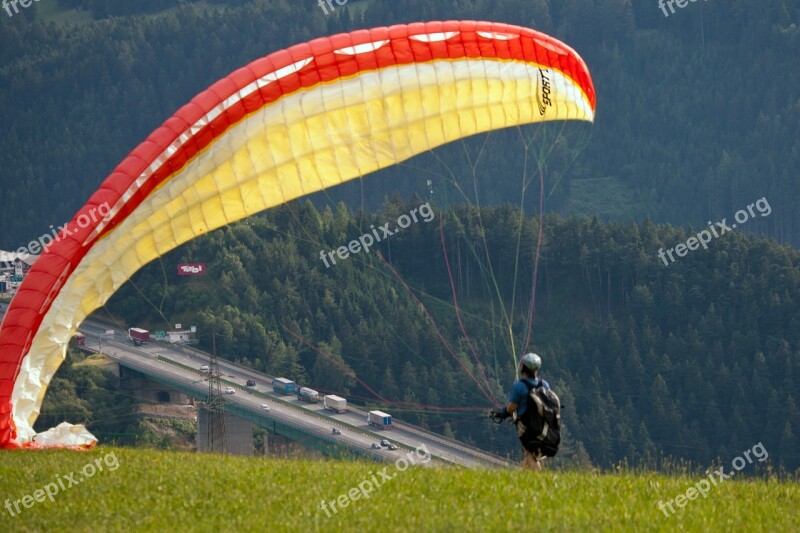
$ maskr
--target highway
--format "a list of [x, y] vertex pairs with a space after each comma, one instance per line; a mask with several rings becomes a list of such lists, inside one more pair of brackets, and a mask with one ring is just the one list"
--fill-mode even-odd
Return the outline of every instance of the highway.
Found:
[[[399, 422], [393, 417], [393, 429], [380, 430], [368, 425], [366, 412], [348, 405], [348, 412], [338, 414], [325, 409], [321, 403], [302, 402], [293, 395], [282, 395], [272, 391], [272, 377], [218, 358], [223, 388], [230, 385], [237, 393], [224, 395], [225, 400], [265, 418], [277, 420], [323, 438], [332, 439], [346, 447], [356, 449], [383, 461], [392, 462], [423, 445], [436, 460], [427, 464], [448, 463], [472, 468], [481, 467], [511, 467], [506, 459], [457, 442], [434, 433]], [[155, 378], [162, 377], [179, 383], [184, 387], [196, 392], [195, 398], [205, 398], [208, 391], [207, 373], [199, 369], [208, 363], [208, 355], [188, 347], [175, 348], [155, 341], [136, 348], [127, 337], [127, 332], [114, 329], [114, 335], [104, 334], [110, 327], [87, 320], [78, 329], [87, 336], [86, 346], [95, 351], [100, 350], [111, 358], [127, 367]], [[372, 450], [371, 445], [385, 438], [399, 446], [394, 452], [386, 448]], [[425, 454], [421, 451], [414, 456], [420, 464]], [[251, 379], [257, 383], [255, 387], [246, 387], [246, 382]], [[341, 435], [331, 435], [334, 427], [341, 431]], [[269, 412], [261, 408], [263, 404], [269, 405]], [[0, 303], [0, 313], [4, 313], [4, 306]]]

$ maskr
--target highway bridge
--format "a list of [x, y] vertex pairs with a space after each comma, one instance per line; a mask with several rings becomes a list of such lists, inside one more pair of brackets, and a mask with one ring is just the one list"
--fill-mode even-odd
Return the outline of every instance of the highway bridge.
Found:
[[[393, 430], [378, 430], [368, 425], [366, 412], [348, 405], [348, 411], [343, 413], [328, 411], [319, 403], [308, 403], [272, 391], [273, 377], [218, 358], [223, 386], [233, 387], [236, 393], [225, 396], [224, 410], [279, 435], [310, 445], [330, 456], [365, 455], [380, 461], [392, 462], [423, 445], [435, 460], [427, 464], [441, 463], [470, 467], [508, 468], [512, 465], [507, 459], [414, 426], [400, 422], [393, 417]], [[92, 321], [85, 321], [79, 329], [87, 338], [87, 345], [91, 348], [96, 347], [120, 365], [141, 374], [147, 378], [204, 401], [208, 394], [207, 372], [200, 368], [208, 364], [209, 356], [197, 350], [155, 342], [136, 347], [127, 337], [127, 333]], [[399, 446], [397, 450], [373, 449], [371, 444], [387, 438]], [[256, 386], [245, 386], [248, 380], [256, 381]], [[335, 435], [331, 432], [335, 426], [342, 433]], [[4, 312], [4, 305], [0, 304], [0, 317]], [[261, 405], [269, 405], [269, 411], [265, 410]]]

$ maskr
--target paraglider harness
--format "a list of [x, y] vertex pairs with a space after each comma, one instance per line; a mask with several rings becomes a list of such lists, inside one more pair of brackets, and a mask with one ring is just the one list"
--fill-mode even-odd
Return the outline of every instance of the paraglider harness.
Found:
[[[537, 378], [537, 384], [532, 384], [526, 379], [521, 380], [528, 389], [528, 402], [526, 410], [522, 416], [518, 416], [516, 411], [513, 415], [513, 421], [517, 427], [517, 434], [524, 448], [534, 455], [552, 457], [557, 454], [561, 439], [560, 434], [560, 415], [561, 405], [558, 396], [550, 389], [544, 387], [542, 380]], [[492, 419], [497, 423], [502, 423], [503, 419], [496, 417]]]

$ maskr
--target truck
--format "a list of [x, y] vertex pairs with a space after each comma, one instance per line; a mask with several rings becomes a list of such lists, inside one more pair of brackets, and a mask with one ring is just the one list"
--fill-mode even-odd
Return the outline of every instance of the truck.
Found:
[[274, 378], [273, 381], [273, 391], [283, 394], [293, 394], [295, 391], [295, 383], [289, 379], [283, 378]]
[[383, 429], [390, 429], [392, 426], [392, 419], [391, 415], [385, 413], [380, 411], [375, 410], [368, 413], [367, 421], [369, 425]]
[[312, 389], [305, 387], [301, 387], [298, 391], [297, 396], [299, 400], [311, 403], [317, 403], [319, 400], [319, 393]]
[[145, 343], [150, 341], [150, 332], [147, 330], [139, 328], [129, 328], [128, 333], [128, 338], [133, 342], [135, 346], [140, 346]]
[[333, 411], [337, 413], [342, 413], [347, 411], [347, 403], [346, 399], [340, 397], [335, 395], [326, 395], [323, 399], [323, 404], [325, 409]]

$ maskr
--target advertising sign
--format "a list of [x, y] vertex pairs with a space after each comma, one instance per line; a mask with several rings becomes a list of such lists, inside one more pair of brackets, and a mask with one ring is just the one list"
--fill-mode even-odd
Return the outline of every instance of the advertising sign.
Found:
[[178, 274], [182, 276], [194, 276], [201, 275], [205, 274], [206, 270], [206, 263], [183, 263], [177, 265]]

